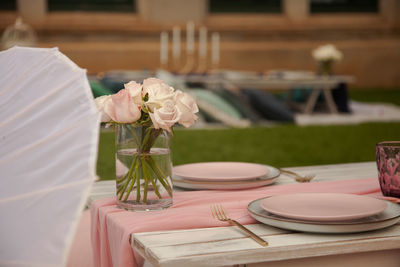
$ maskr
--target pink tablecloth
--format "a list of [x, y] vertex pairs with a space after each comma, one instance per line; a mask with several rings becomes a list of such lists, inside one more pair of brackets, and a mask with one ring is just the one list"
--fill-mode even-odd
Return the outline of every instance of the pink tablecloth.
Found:
[[247, 190], [237, 191], [194, 191], [174, 193], [174, 205], [168, 210], [147, 212], [129, 212], [116, 207], [115, 198], [110, 198], [98, 200], [92, 203], [91, 210], [91, 234], [93, 249], [93, 256], [94, 266], [112, 266], [117, 267], [130, 266], [139, 266], [143, 263], [143, 259], [133, 251], [130, 245], [130, 237], [132, 233], [156, 231], [226, 226], [228, 224], [214, 220], [210, 212], [210, 204], [222, 203], [232, 218], [244, 224], [257, 223], [247, 212], [247, 204], [251, 201], [263, 197], [285, 193], [306, 192], [329, 192], [363, 194], [381, 194], [377, 178], [354, 180], [283, 185], [279, 186], [270, 186]]

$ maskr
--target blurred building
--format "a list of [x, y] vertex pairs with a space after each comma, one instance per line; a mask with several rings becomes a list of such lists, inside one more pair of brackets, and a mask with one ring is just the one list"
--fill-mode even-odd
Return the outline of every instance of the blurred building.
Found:
[[[311, 50], [322, 44], [333, 43], [344, 53], [344, 58], [335, 68], [336, 73], [353, 75], [357, 77], [357, 87], [387, 87], [400, 86], [400, 0], [191, 0], [0, 0], [0, 29], [3, 33], [19, 16], [34, 29], [37, 35], [37, 46], [44, 47], [58, 46], [60, 50], [91, 73], [95, 73], [116, 69], [157, 69], [160, 65], [160, 31], [168, 31], [171, 39], [173, 25], [179, 25], [184, 31], [187, 20], [195, 21], [196, 26], [207, 26], [209, 34], [219, 31], [221, 38], [220, 68], [226, 69], [264, 71], [275, 69], [314, 70], [316, 65], [311, 56]], [[182, 54], [184, 51], [184, 35], [182, 34]]]

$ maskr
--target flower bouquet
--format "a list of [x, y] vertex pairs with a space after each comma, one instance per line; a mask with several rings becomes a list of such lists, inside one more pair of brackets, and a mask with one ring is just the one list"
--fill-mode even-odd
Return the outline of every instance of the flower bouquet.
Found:
[[171, 178], [172, 166], [169, 145], [169, 137], [176, 122], [188, 128], [192, 126], [197, 119], [198, 108], [196, 102], [190, 95], [179, 90], [175, 90], [157, 78], [147, 78], [140, 84], [132, 81], [124, 85], [124, 89], [113, 95], [102, 96], [95, 99], [96, 105], [102, 115], [102, 122], [112, 123], [115, 127], [116, 149], [116, 190], [118, 206], [130, 210], [147, 210], [167, 208], [172, 205], [172, 185]]
[[332, 68], [333, 62], [342, 60], [342, 54], [335, 46], [331, 44], [327, 44], [327, 45], [320, 46], [312, 51], [312, 55], [314, 59], [318, 62], [319, 66], [318, 73], [321, 74], [332, 74]]

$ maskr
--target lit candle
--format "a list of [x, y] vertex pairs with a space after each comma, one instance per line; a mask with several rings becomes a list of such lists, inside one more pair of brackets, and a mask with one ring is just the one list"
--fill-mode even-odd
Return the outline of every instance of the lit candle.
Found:
[[219, 64], [220, 57], [219, 50], [220, 49], [219, 45], [220, 41], [220, 37], [219, 33], [213, 33], [212, 36], [212, 64], [217, 65]]
[[181, 46], [180, 47], [181, 42], [180, 35], [180, 27], [176, 26], [174, 26], [173, 29], [173, 37], [172, 35], [173, 41], [173, 59], [178, 59], [180, 58]]
[[201, 27], [199, 30], [199, 57], [202, 58], [206, 58], [207, 54], [207, 28], [205, 27]]
[[162, 31], [160, 37], [160, 61], [161, 65], [166, 65], [168, 61], [168, 33], [164, 31]]
[[187, 24], [186, 40], [187, 44], [187, 52], [188, 54], [192, 54], [194, 50], [194, 23], [191, 21], [190, 20]]

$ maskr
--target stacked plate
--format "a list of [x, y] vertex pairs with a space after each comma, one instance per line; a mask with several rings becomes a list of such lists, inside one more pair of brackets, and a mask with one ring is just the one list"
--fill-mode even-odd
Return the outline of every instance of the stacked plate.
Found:
[[201, 163], [187, 164], [173, 167], [173, 178], [174, 186], [176, 186], [188, 189], [201, 189], [224, 190], [245, 189], [263, 186], [271, 184], [276, 180], [280, 173], [278, 169], [267, 165], [239, 162], [205, 162]]
[[255, 200], [248, 205], [248, 209], [252, 217], [261, 222], [269, 225], [285, 229], [298, 231], [322, 233], [349, 233], [369, 231], [384, 228], [395, 224], [400, 221], [400, 206], [391, 202], [364, 196], [348, 194], [328, 193], [301, 193], [297, 194], [291, 194], [279, 195]]

